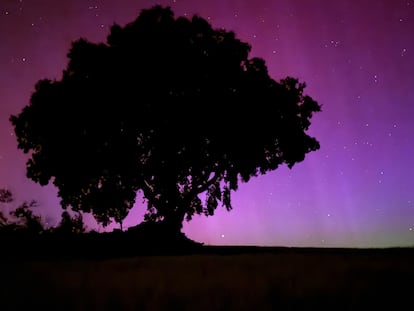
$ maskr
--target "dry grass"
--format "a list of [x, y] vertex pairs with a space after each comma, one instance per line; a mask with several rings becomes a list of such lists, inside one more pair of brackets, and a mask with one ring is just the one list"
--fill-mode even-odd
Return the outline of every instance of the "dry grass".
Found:
[[0, 289], [0, 310], [166, 310], [331, 310], [359, 310], [376, 308], [398, 310], [407, 303], [411, 303], [410, 297], [414, 288], [414, 252], [400, 252], [396, 254], [384, 252], [326, 252], [310, 251], [304, 252], [291, 250], [269, 253], [223, 255], [151, 256], [105, 260], [68, 260], [13, 262], [4, 263]]

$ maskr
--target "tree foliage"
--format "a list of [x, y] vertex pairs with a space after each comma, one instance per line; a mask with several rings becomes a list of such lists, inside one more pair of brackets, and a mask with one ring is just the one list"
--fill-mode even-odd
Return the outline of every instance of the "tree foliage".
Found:
[[83, 217], [81, 213], [80, 212], [76, 214], [73, 216], [67, 211], [63, 211], [61, 215], [61, 220], [57, 227], [52, 230], [56, 233], [63, 234], [80, 234], [85, 233], [86, 230], [85, 225], [83, 221]]
[[[13, 196], [11, 191], [5, 188], [0, 188], [0, 203], [9, 203], [13, 201]], [[9, 224], [8, 218], [4, 215], [3, 211], [0, 210], [0, 228], [3, 228], [8, 226]]]
[[[304, 160], [306, 154], [319, 148], [318, 140], [306, 134], [313, 113], [320, 111], [320, 105], [304, 93], [305, 84], [294, 78], [288, 77], [278, 82], [270, 77], [264, 59], [248, 58], [251, 45], [238, 39], [234, 32], [214, 28], [204, 19], [198, 16], [176, 18], [170, 8], [156, 6], [142, 11], [136, 20], [124, 26], [113, 25], [105, 43], [92, 43], [82, 38], [74, 42], [68, 54], [69, 62], [60, 80], [42, 80], [37, 83], [29, 104], [20, 113], [10, 118], [15, 130], [19, 148], [30, 155], [27, 165], [27, 176], [42, 185], [52, 182], [57, 187], [62, 206], [78, 211], [90, 212], [105, 226], [113, 219], [119, 222], [124, 219], [134, 204], [137, 191], [142, 191], [148, 206], [146, 219], [163, 220], [179, 227], [184, 219], [190, 220], [194, 214], [213, 215], [220, 202], [227, 210], [231, 209], [231, 192], [237, 190], [239, 182], [248, 182], [252, 177], [272, 171], [285, 163], [289, 168]], [[205, 193], [205, 201], [201, 200], [200, 193]]]
[[9, 203], [13, 201], [14, 199], [11, 191], [5, 188], [1, 188], [0, 191], [0, 203]]
[[18, 207], [13, 211], [9, 214], [16, 218], [17, 221], [13, 222], [17, 229], [23, 229], [28, 232], [33, 234], [37, 234], [44, 233], [45, 229], [41, 216], [37, 215], [33, 213], [32, 208], [38, 206], [36, 201], [33, 200], [29, 202], [24, 202]]
[[[59, 223], [56, 227], [52, 227], [46, 228], [41, 216], [34, 213], [32, 208], [36, 208], [38, 204], [35, 200], [29, 201], [31, 202], [25, 201], [15, 209], [9, 212], [9, 217], [5, 216], [1, 210], [0, 213], [0, 232], [9, 234], [12, 233], [23, 233], [21, 232], [32, 234], [54, 233], [61, 234], [82, 234], [86, 232], [86, 227], [83, 221], [83, 217], [81, 211], [72, 216], [66, 209], [61, 215], [61, 219]], [[13, 195], [11, 191], [4, 188], [0, 188], [0, 203], [10, 203], [14, 201]], [[2, 194], [8, 194], [3, 196]]]
[[0, 228], [4, 227], [8, 225], [8, 221], [7, 216], [6, 218], [1, 210], [0, 212]]

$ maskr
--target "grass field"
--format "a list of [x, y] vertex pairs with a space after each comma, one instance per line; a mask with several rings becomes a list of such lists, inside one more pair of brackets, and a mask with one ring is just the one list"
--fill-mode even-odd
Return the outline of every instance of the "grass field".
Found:
[[414, 249], [365, 250], [281, 248], [277, 249], [227, 249], [220, 247], [192, 255], [160, 256], [147, 256], [93, 260], [3, 260], [0, 287], [0, 310], [322, 310], [414, 310]]

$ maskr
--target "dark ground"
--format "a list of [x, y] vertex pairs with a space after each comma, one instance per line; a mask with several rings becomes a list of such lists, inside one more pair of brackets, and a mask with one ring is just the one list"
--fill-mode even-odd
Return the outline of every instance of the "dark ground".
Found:
[[238, 246], [204, 246], [188, 239], [184, 235], [144, 238], [137, 234], [118, 233], [106, 235], [87, 235], [82, 237], [20, 237], [13, 239], [0, 239], [3, 251], [0, 261], [2, 268], [0, 287], [0, 310], [317, 310], [414, 310], [414, 248], [363, 249], [325, 248], [248, 247]]

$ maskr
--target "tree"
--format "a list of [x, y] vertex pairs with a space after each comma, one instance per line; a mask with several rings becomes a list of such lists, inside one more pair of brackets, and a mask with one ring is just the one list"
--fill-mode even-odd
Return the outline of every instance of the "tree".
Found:
[[85, 232], [86, 231], [82, 215], [79, 211], [75, 216], [71, 216], [69, 212], [67, 211], [63, 211], [61, 215], [61, 220], [59, 224], [54, 230], [55, 233], [66, 234], [81, 234]]
[[[9, 233], [19, 231], [24, 231], [37, 234], [42, 233], [45, 229], [42, 221], [41, 216], [35, 215], [31, 209], [37, 206], [37, 202], [33, 200], [29, 202], [25, 201], [13, 211], [9, 212], [10, 216], [12, 216], [16, 219], [10, 220], [0, 210], [0, 229], [3, 229], [3, 231]], [[14, 197], [12, 192], [5, 188], [0, 188], [0, 203], [4, 203], [8, 204], [14, 201]]]
[[[227, 210], [231, 210], [231, 192], [237, 190], [239, 182], [248, 182], [250, 178], [277, 169], [282, 163], [292, 168], [294, 164], [303, 161], [307, 153], [319, 149], [318, 140], [306, 134], [313, 113], [320, 111], [320, 105], [304, 93], [305, 84], [291, 77], [276, 81], [270, 77], [264, 59], [248, 57], [251, 47], [237, 38], [234, 32], [213, 28], [206, 20], [198, 16], [176, 18], [169, 7], [155, 6], [141, 11], [136, 20], [124, 26], [113, 25], [105, 43], [92, 43], [82, 38], [74, 42], [68, 54], [69, 61], [60, 81], [42, 80], [37, 83], [29, 104], [18, 114], [10, 117], [15, 130], [19, 148], [30, 155], [27, 165], [27, 176], [42, 185], [52, 182], [57, 187], [62, 206], [77, 211], [92, 212], [97, 221], [105, 226], [113, 219], [122, 220], [134, 204], [137, 191], [142, 191], [148, 207], [145, 220], [162, 221], [175, 230], [180, 229], [184, 219], [190, 220], [194, 214], [213, 215], [220, 201]], [[200, 200], [201, 194], [205, 194], [205, 201]]]
[[44, 232], [45, 230], [42, 220], [41, 216], [37, 215], [33, 213], [32, 209], [38, 205], [36, 201], [32, 200], [31, 202], [24, 202], [15, 210], [9, 213], [13, 216], [18, 219], [14, 224], [17, 229], [21, 229], [25, 230], [30, 233], [35, 234], [39, 234]]
[[[4, 203], [6, 204], [10, 203], [14, 200], [13, 195], [11, 191], [5, 188], [0, 188], [0, 203]], [[3, 211], [0, 211], [0, 229], [5, 228], [10, 226], [10, 223], [8, 219], [3, 213]]]
[[0, 188], [0, 203], [9, 203], [13, 201], [14, 200], [13, 195], [11, 191], [5, 188]]
[[9, 224], [8, 221], [7, 216], [6, 218], [1, 210], [0, 213], [0, 228], [2, 228], [8, 225]]

